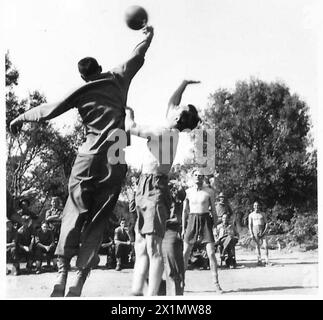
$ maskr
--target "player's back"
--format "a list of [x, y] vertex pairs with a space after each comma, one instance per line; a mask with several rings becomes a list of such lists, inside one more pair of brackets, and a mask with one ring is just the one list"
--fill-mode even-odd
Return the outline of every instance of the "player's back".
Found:
[[118, 128], [124, 130], [125, 110], [127, 90], [113, 73], [106, 73], [104, 79], [94, 81], [84, 86], [83, 90], [80, 90], [79, 95], [76, 101], [76, 105], [86, 130], [86, 140], [80, 149], [80, 153], [94, 154], [106, 151], [111, 144], [115, 143], [115, 139], [109, 139], [115, 132]]

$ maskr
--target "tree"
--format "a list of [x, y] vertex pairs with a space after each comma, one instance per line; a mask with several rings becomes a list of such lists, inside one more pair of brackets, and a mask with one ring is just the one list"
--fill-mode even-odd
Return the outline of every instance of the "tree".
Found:
[[14, 137], [9, 130], [9, 125], [11, 121], [20, 114], [45, 102], [46, 98], [42, 94], [37, 91], [32, 92], [27, 99], [20, 100], [15, 94], [14, 89], [18, 84], [19, 76], [19, 72], [12, 65], [8, 52], [5, 57], [6, 61], [6, 121], [7, 153], [7, 190], [18, 200], [21, 196], [33, 194], [38, 203], [37, 210], [40, 212], [49, 195], [58, 195], [64, 198], [67, 194], [67, 185], [70, 172], [76, 153], [76, 149], [80, 140], [82, 139], [82, 130], [79, 130], [79, 126], [70, 134], [63, 136], [48, 123], [25, 123], [23, 129], [19, 135]]
[[291, 94], [287, 86], [279, 82], [269, 83], [252, 78], [249, 82], [245, 81], [237, 82], [236, 87], [233, 93], [221, 88], [209, 96], [209, 104], [202, 116], [206, 128], [213, 128], [215, 132], [215, 149], [216, 155], [215, 166], [218, 176], [216, 180], [217, 188], [226, 192], [233, 200], [237, 208], [243, 210], [257, 198], [268, 207], [272, 207], [277, 203], [287, 206], [300, 205], [310, 198], [316, 206], [316, 194], [313, 190], [316, 185], [316, 163], [307, 151], [310, 141], [308, 135], [310, 127], [307, 105], [295, 94]]

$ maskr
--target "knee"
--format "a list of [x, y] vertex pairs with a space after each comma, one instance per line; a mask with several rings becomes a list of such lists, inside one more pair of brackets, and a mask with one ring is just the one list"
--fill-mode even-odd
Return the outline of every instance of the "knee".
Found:
[[152, 246], [146, 251], [148, 251], [148, 255], [152, 258], [157, 259], [163, 258], [162, 257], [161, 247], [160, 249], [159, 246], [154, 245]]
[[154, 241], [150, 243], [147, 243], [147, 252], [149, 256], [150, 257], [156, 259], [162, 258], [162, 250], [161, 243], [159, 243], [155, 241]]
[[208, 243], [206, 246], [206, 250], [208, 255], [215, 255], [215, 247], [213, 243]]

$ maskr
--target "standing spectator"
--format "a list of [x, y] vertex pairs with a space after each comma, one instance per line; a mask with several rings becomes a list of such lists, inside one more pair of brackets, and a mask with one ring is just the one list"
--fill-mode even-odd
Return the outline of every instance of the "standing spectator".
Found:
[[220, 248], [221, 264], [224, 260], [227, 267], [231, 267], [236, 268], [235, 246], [239, 239], [239, 235], [236, 229], [235, 224], [229, 223], [229, 219], [227, 214], [222, 214], [222, 223], [217, 226], [216, 231], [216, 243]]
[[128, 261], [127, 260], [128, 256], [131, 251], [131, 244], [129, 235], [125, 227], [125, 220], [123, 217], [120, 222], [120, 226], [115, 229], [114, 241], [115, 243], [115, 253], [117, 265], [116, 266], [116, 270], [121, 272], [122, 268], [122, 262]]
[[27, 263], [26, 268], [29, 273], [32, 269], [33, 255], [33, 251], [34, 237], [31, 218], [28, 216], [23, 215], [21, 218], [22, 222], [22, 226], [18, 230], [16, 234], [16, 246], [12, 249], [13, 269], [13, 275], [20, 275], [20, 263], [25, 258]]
[[58, 269], [57, 268], [56, 258], [54, 258], [55, 244], [53, 231], [49, 229], [49, 224], [45, 221], [43, 222], [42, 222], [40, 230], [36, 231], [35, 240], [35, 247], [36, 269], [36, 274], [37, 274], [41, 273], [42, 259], [42, 258], [45, 253], [47, 260], [47, 264], [50, 264], [50, 261], [53, 260], [53, 263], [54, 269]]
[[[169, 185], [170, 189], [172, 202], [171, 203], [170, 215], [166, 222], [166, 229], [162, 244], [162, 249], [164, 264], [164, 270], [166, 282], [162, 281], [161, 286], [165, 285], [165, 289], [162, 293], [170, 296], [183, 295], [184, 291], [184, 278], [185, 274], [183, 252], [183, 242], [181, 238], [181, 217], [183, 205], [183, 202], [186, 196], [185, 190], [175, 182], [171, 181]], [[159, 293], [161, 295], [161, 288]]]
[[62, 214], [63, 211], [60, 205], [60, 201], [59, 197], [52, 197], [50, 209], [46, 211], [45, 218], [46, 222], [48, 222], [49, 226], [53, 231], [54, 239], [56, 243], [58, 242], [60, 231], [61, 226]]
[[[12, 251], [16, 246], [16, 230], [11, 220], [7, 219], [6, 224], [6, 257], [7, 263], [12, 261]], [[6, 271], [6, 274], [10, 273], [9, 272], [8, 268]]]
[[109, 222], [105, 231], [103, 234], [103, 238], [99, 252], [99, 254], [103, 254], [107, 257], [105, 266], [109, 269], [115, 267], [115, 246], [113, 238], [114, 229], [111, 229], [111, 225]]
[[[215, 202], [213, 190], [203, 186], [203, 174], [196, 168], [193, 173], [195, 185], [186, 190], [186, 197], [183, 204], [182, 223], [182, 233], [184, 241], [183, 247], [184, 263], [185, 269], [187, 269], [189, 258], [193, 247], [195, 243], [205, 244], [207, 255], [209, 259], [210, 270], [212, 275], [213, 281], [215, 285], [215, 289], [218, 293], [222, 293], [222, 290], [219, 284], [217, 264], [215, 253], [215, 242], [212, 228], [217, 226], [217, 220], [214, 203]], [[211, 209], [211, 213], [213, 218], [213, 222], [210, 216], [209, 209]], [[187, 225], [185, 229], [186, 221], [187, 217]]]
[[31, 219], [32, 223], [31, 224], [33, 229], [36, 230], [40, 225], [39, 218], [37, 214], [30, 210], [30, 200], [26, 198], [24, 198], [19, 201], [19, 205], [20, 211], [19, 209], [18, 213], [21, 217], [23, 216], [27, 216]]
[[216, 212], [218, 220], [218, 224], [222, 222], [222, 218], [223, 214], [225, 214], [227, 215], [230, 222], [231, 223], [235, 222], [235, 218], [232, 210], [223, 192], [221, 192], [218, 197], [219, 199], [218, 203], [216, 205]]
[[268, 245], [267, 241], [266, 234], [268, 227], [268, 225], [265, 213], [260, 211], [260, 207], [259, 202], [255, 201], [253, 206], [254, 210], [254, 211], [249, 214], [248, 219], [248, 226], [250, 234], [253, 240], [255, 241], [257, 249], [258, 256], [257, 257], [257, 263], [260, 267], [262, 265], [261, 254], [261, 248], [262, 244], [264, 245], [265, 253], [266, 253], [265, 262], [266, 265], [271, 265], [269, 264], [268, 249]]

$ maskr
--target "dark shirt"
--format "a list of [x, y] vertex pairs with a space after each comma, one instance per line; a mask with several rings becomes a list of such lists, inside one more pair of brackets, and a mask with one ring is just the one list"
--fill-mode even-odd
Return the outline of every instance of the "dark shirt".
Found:
[[181, 218], [183, 206], [183, 202], [186, 196], [186, 193], [184, 189], [171, 188], [171, 195], [172, 201], [170, 211], [170, 215], [169, 219], [166, 220], [166, 229], [168, 229], [176, 231], [180, 231], [181, 223]]
[[54, 239], [53, 232], [50, 230], [46, 231], [48, 232], [43, 232], [43, 230], [41, 229], [36, 232], [35, 239], [36, 240], [35, 242], [36, 244], [39, 243], [43, 245], [48, 246], [52, 244], [54, 244]]
[[126, 242], [130, 240], [129, 236], [126, 230], [124, 228], [122, 231], [121, 227], [119, 227], [115, 229], [115, 233], [114, 240]]
[[32, 227], [23, 227], [19, 228], [16, 234], [16, 241], [17, 245], [29, 246], [31, 244], [33, 237], [33, 231]]

